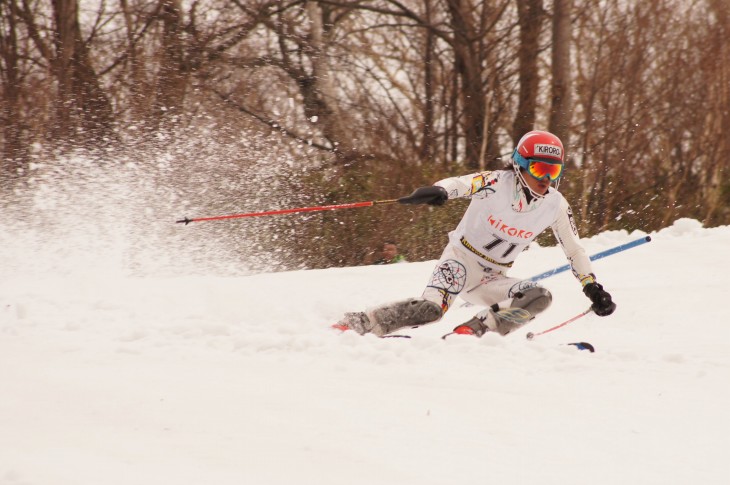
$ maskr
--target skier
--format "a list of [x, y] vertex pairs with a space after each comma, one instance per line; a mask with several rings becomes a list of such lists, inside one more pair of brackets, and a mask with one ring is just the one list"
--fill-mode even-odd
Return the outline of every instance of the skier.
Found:
[[443, 205], [448, 199], [470, 196], [471, 202], [456, 229], [449, 233], [449, 240], [421, 297], [408, 299], [370, 308], [363, 312], [347, 313], [334, 327], [383, 336], [405, 327], [413, 327], [439, 321], [458, 295], [466, 301], [485, 308], [468, 321], [456, 327], [454, 333], [481, 336], [488, 331], [495, 331], [504, 336], [521, 327], [550, 306], [552, 297], [549, 291], [532, 281], [508, 277], [506, 273], [517, 257], [540, 233], [551, 227], [569, 262], [573, 273], [582, 285], [584, 294], [590, 299], [593, 311], [600, 316], [612, 315], [616, 307], [609, 293], [597, 282], [588, 257], [580, 244], [577, 228], [568, 202], [552, 183], [560, 179], [564, 166], [564, 148], [558, 136], [544, 131], [531, 131], [520, 139], [511, 157], [511, 168], [443, 179], [430, 186], [419, 188], [398, 202], [409, 204]]

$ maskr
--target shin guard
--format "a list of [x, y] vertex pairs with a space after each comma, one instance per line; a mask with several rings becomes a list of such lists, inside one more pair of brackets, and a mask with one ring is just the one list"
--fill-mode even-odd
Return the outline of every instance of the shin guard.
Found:
[[439, 305], [431, 301], [420, 298], [413, 298], [388, 304], [369, 309], [365, 312], [371, 326], [369, 331], [379, 336], [383, 336], [401, 328], [419, 326], [439, 320], [442, 316], [443, 312]]

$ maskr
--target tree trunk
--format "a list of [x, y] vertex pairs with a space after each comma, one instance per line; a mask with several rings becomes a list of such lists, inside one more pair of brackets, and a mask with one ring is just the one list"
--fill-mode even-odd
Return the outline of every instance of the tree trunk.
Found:
[[728, 136], [730, 129], [730, 76], [727, 61], [730, 50], [727, 45], [727, 37], [730, 33], [730, 7], [725, 0], [711, 0], [710, 6], [717, 19], [713, 40], [712, 59], [716, 66], [714, 70], [715, 82], [710, 84], [714, 87], [715, 108], [713, 113], [714, 123], [709, 129], [716, 134], [710, 138], [716, 140], [717, 152], [715, 158], [706, 171], [703, 194], [703, 204], [704, 208], [703, 221], [704, 225], [713, 225], [720, 222], [718, 211], [723, 205], [723, 194], [730, 186], [727, 181], [727, 171], [730, 166], [728, 159], [730, 155], [730, 143]]
[[569, 137], [571, 122], [572, 107], [571, 78], [571, 62], [570, 58], [571, 46], [571, 20], [572, 0], [554, 0], [554, 6], [552, 28], [552, 99], [548, 129], [560, 138], [566, 148], [566, 152], [570, 153], [567, 149], [570, 143]]
[[463, 111], [462, 125], [465, 138], [465, 147], [466, 167], [478, 171], [480, 162], [480, 154], [484, 132], [484, 117], [485, 101], [481, 75], [482, 69], [481, 60], [477, 51], [475, 29], [472, 21], [469, 2], [462, 0], [448, 0], [448, 6], [454, 33], [453, 46], [455, 58], [455, 67], [461, 81], [461, 96]]
[[[425, 29], [424, 62], [424, 100], [422, 138], [421, 146], [419, 155], [422, 160], [426, 160], [431, 158], [433, 152], [434, 114], [434, 86], [433, 63], [435, 36], [432, 29]], [[431, 20], [431, 7], [430, 0], [425, 0], [425, 20], [430, 26]]]
[[9, 0], [7, 6], [0, 4], [0, 22], [7, 24], [6, 31], [0, 37], [0, 71], [0, 90], [3, 94], [0, 105], [0, 130], [3, 142], [0, 154], [0, 180], [15, 180], [25, 165], [27, 155], [22, 142], [22, 133], [23, 117], [20, 112], [20, 102], [21, 90], [19, 72], [19, 55], [17, 37], [17, 20], [19, 16], [17, 7], [16, 0]]
[[183, 31], [182, 18], [182, 9], [180, 0], [161, 0], [159, 8], [159, 16], [163, 25], [159, 69], [155, 91], [155, 99], [153, 109], [151, 114], [153, 127], [157, 128], [167, 119], [180, 114], [184, 101], [187, 83], [187, 79], [184, 58], [184, 48], [182, 36]]
[[110, 100], [102, 88], [97, 75], [91, 63], [88, 47], [82, 37], [78, 17], [78, 0], [53, 0], [55, 56], [52, 60], [52, 71], [58, 83], [58, 98], [56, 104], [56, 121], [54, 132], [57, 141], [74, 141], [82, 145], [95, 146], [103, 141], [112, 131], [113, 113]]
[[536, 107], [537, 93], [539, 86], [538, 58], [539, 48], [539, 42], [544, 14], [542, 0], [517, 0], [520, 36], [520, 44], [518, 49], [519, 69], [519, 102], [517, 112], [513, 122], [512, 137], [515, 145], [524, 134], [533, 129], [536, 117]]
[[359, 156], [358, 151], [350, 132], [337, 103], [337, 97], [332, 80], [334, 76], [328, 64], [327, 50], [329, 41], [326, 30], [328, 12], [317, 1], [309, 0], [306, 4], [306, 12], [310, 22], [308, 43], [304, 46], [311, 63], [311, 72], [307, 73], [304, 68], [300, 68], [297, 80], [301, 93], [304, 99], [304, 109], [306, 117], [313, 122], [317, 122], [323, 134], [333, 144], [338, 160], [347, 162]]

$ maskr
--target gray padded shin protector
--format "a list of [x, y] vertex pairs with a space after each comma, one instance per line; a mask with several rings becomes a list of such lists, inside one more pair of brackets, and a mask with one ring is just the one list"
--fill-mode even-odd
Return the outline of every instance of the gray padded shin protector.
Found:
[[547, 309], [551, 305], [552, 299], [551, 293], [547, 289], [537, 286], [518, 293], [513, 299], [511, 306], [527, 310], [533, 317]]
[[419, 326], [439, 320], [442, 316], [443, 312], [439, 305], [431, 301], [420, 298], [409, 299], [383, 305], [367, 310], [366, 314], [373, 326], [371, 332], [379, 336], [383, 336], [401, 328]]

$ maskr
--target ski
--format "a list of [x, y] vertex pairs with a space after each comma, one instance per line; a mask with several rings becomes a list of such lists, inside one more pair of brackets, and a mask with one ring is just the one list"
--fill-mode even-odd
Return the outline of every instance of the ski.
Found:
[[[592, 353], [595, 352], [595, 347], [591, 344], [587, 342], [571, 342], [573, 343], [562, 344], [565, 345], [573, 346], [580, 350], [587, 350]], [[390, 334], [378, 337], [382, 339], [390, 338], [407, 339], [411, 339], [413, 336], [402, 334]], [[350, 327], [340, 324], [334, 324], [330, 327], [343, 333], [347, 331], [351, 331]], [[445, 341], [449, 336], [454, 335], [469, 335], [451, 331], [440, 338]]]
[[[332, 328], [341, 332], [342, 333], [353, 330], [343, 324], [338, 323], [331, 325], [331, 329]], [[403, 338], [408, 339], [413, 338], [409, 335], [399, 334], [389, 334], [381, 336], [377, 338]]]
[[596, 352], [594, 346], [587, 342], [575, 342], [573, 343], [569, 343], [565, 345], [575, 346], [578, 350], [587, 350], [592, 353]]
[[[573, 343], [561, 344], [564, 345], [575, 346], [578, 350], [587, 350], [592, 353], [596, 352], [595, 351], [595, 347], [591, 344], [587, 342], [571, 342]], [[442, 336], [441, 339], [445, 340], [449, 337], [453, 335], [474, 335], [470, 334], [461, 333], [452, 331]]]

